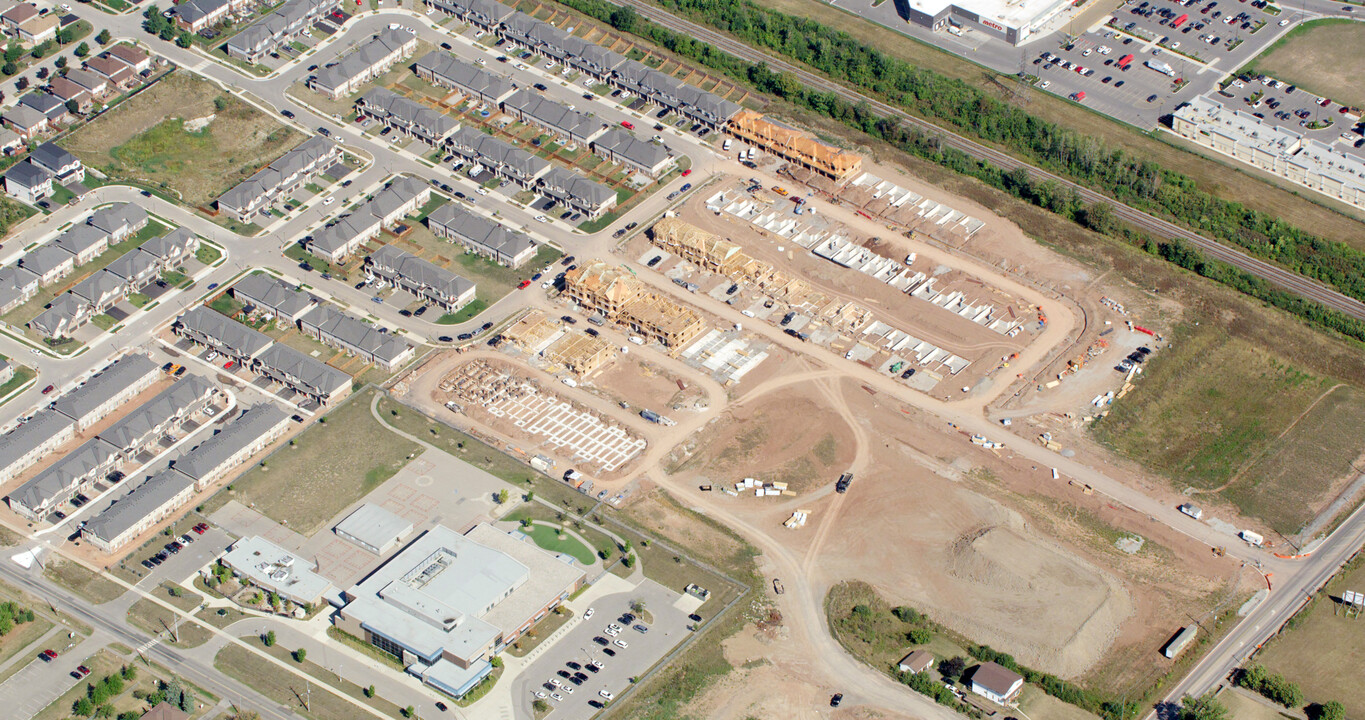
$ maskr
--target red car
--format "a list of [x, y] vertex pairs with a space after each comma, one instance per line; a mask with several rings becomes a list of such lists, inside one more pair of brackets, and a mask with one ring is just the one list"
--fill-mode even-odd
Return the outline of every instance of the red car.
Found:
[[74, 678], [78, 680], [84, 679], [86, 676], [90, 675], [91, 671], [87, 666], [81, 665], [69, 674]]
[[684, 170], [681, 175], [682, 177], [686, 177], [690, 175], [692, 173], [692, 169], [689, 168]]
[[50, 649], [46, 649], [40, 654], [40, 658], [46, 662], [50, 662], [55, 659], [59, 655], [55, 651]]
[[621, 124], [625, 128], [633, 130], [635, 125], [629, 121], [622, 121]]
[[231, 370], [235, 365], [235, 361], [229, 361], [222, 366], [227, 370]]
[[531, 280], [523, 280], [518, 284], [518, 289], [523, 289], [527, 287], [531, 284]]
[[55, 386], [50, 384], [43, 389], [42, 392], [43, 395], [49, 394], [55, 390]]

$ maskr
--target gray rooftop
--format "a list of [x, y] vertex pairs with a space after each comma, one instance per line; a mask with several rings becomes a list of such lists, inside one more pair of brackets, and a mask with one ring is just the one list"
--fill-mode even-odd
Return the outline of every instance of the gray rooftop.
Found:
[[392, 245], [385, 245], [371, 255], [370, 259], [376, 266], [388, 269], [406, 278], [413, 283], [432, 288], [446, 297], [459, 297], [475, 287], [474, 283], [458, 275]]
[[415, 61], [415, 67], [428, 70], [447, 84], [453, 85], [462, 91], [494, 98], [501, 98], [513, 91], [511, 81], [474, 64], [461, 61], [443, 51], [434, 51]]
[[15, 182], [25, 187], [36, 187], [53, 178], [52, 174], [43, 168], [29, 161], [25, 160], [14, 165], [5, 172], [5, 178], [7, 182]]
[[147, 402], [137, 407], [98, 436], [115, 447], [125, 451], [149, 440], [148, 434], [155, 432], [172, 418], [182, 415], [187, 409], [199, 404], [217, 389], [211, 382], [196, 375], [187, 375], [179, 380]]
[[528, 152], [471, 127], [464, 127], [454, 134], [453, 141], [457, 146], [470, 149], [483, 163], [499, 168], [511, 170], [523, 179], [528, 181], [538, 177], [547, 171], [551, 166], [549, 162]]
[[578, 136], [591, 136], [602, 129], [603, 123], [594, 115], [571, 110], [567, 106], [548, 99], [535, 92], [523, 88], [504, 102], [504, 108], [517, 108], [534, 123], [567, 135]]
[[85, 385], [68, 393], [54, 403], [54, 409], [75, 420], [80, 420], [97, 408], [102, 406], [129, 386], [137, 385], [143, 379], [158, 372], [160, 368], [147, 355], [140, 353], [132, 353], [121, 358], [87, 381]]
[[239, 208], [248, 206], [257, 198], [271, 192], [281, 184], [284, 179], [311, 165], [335, 150], [336, 144], [328, 138], [313, 135], [246, 180], [233, 187], [219, 197], [219, 202], [229, 207]]
[[371, 547], [382, 548], [408, 534], [413, 528], [412, 522], [378, 505], [365, 503], [336, 525], [335, 530], [340, 535], [354, 537]]
[[79, 224], [73, 226], [53, 241], [52, 246], [64, 250], [70, 254], [78, 256], [90, 249], [109, 240], [109, 232], [100, 229], [88, 224]]
[[178, 320], [178, 324], [199, 334], [213, 339], [231, 352], [244, 357], [254, 357], [274, 341], [269, 337], [204, 306], [197, 306], [183, 314]]
[[141, 206], [129, 203], [119, 203], [97, 210], [88, 218], [87, 223], [91, 226], [99, 229], [111, 236], [122, 230], [143, 225], [150, 219], [147, 213]]
[[126, 288], [127, 284], [125, 280], [106, 269], [102, 269], [94, 273], [71, 288], [70, 293], [85, 300], [92, 305], [98, 306], [107, 297], [118, 294]]
[[138, 524], [142, 519], [156, 511], [194, 484], [194, 480], [173, 469], [166, 469], [143, 482], [130, 493], [117, 501], [87, 522], [84, 532], [107, 541], [111, 541]]
[[87, 312], [88, 302], [69, 291], [54, 298], [45, 310], [29, 321], [30, 327], [52, 336], [70, 330], [75, 321]]
[[107, 469], [117, 453], [116, 449], [100, 438], [92, 438], [74, 450], [64, 455], [53, 464], [23, 484], [9, 495], [10, 499], [32, 509], [38, 509], [69, 492], [82, 483], [94, 479], [101, 470]]
[[593, 207], [597, 207], [615, 198], [616, 192], [605, 186], [590, 180], [566, 168], [554, 167], [543, 178], [545, 189], [551, 193], [574, 199]]
[[45, 275], [61, 265], [72, 260], [74, 254], [54, 245], [44, 245], [24, 255], [20, 261], [21, 266], [40, 276]]
[[298, 598], [320, 598], [332, 587], [329, 581], [314, 572], [314, 564], [259, 536], [243, 537], [233, 544], [223, 559], [229, 565], [258, 584], [276, 588]]
[[243, 449], [250, 446], [269, 433], [281, 423], [287, 421], [289, 414], [272, 404], [263, 404], [245, 409], [242, 414], [187, 454], [175, 461], [174, 466], [178, 471], [197, 480], [202, 480]]
[[372, 38], [334, 64], [318, 70], [315, 75], [317, 85], [330, 90], [338, 88], [368, 73], [385, 58], [398, 51], [401, 47], [415, 39], [415, 34], [403, 28], [385, 28]]
[[137, 248], [134, 249], [117, 258], [106, 267], [106, 272], [119, 278], [127, 284], [140, 279], [147, 279], [159, 272], [160, 266], [156, 257]]
[[[30, 154], [30, 160], [54, 172], [58, 169], [73, 164], [79, 164], [79, 160], [70, 152], [51, 142], [45, 142], [34, 149]], [[60, 103], [60, 99], [54, 98]]]
[[363, 322], [341, 311], [328, 306], [320, 306], [317, 310], [307, 316], [301, 321], [304, 326], [316, 328], [321, 334], [371, 354], [387, 364], [393, 363], [402, 355], [410, 351], [412, 347], [410, 343], [391, 334], [380, 333], [378, 328], [371, 324]]
[[197, 241], [197, 236], [191, 231], [182, 227], [176, 229], [165, 235], [155, 237], [150, 239], [139, 247], [142, 251], [160, 259], [165, 260], [184, 252]]
[[295, 317], [313, 304], [314, 299], [309, 293], [296, 290], [267, 273], [261, 272], [246, 276], [232, 286], [231, 290], [233, 295], [237, 300], [246, 304], [281, 314], [287, 317]]
[[360, 100], [366, 107], [380, 110], [408, 126], [418, 128], [428, 135], [439, 138], [445, 138], [460, 127], [459, 123], [449, 116], [443, 113], [399, 95], [383, 87], [375, 87], [364, 94]]
[[428, 215], [428, 223], [443, 226], [453, 233], [472, 242], [511, 257], [516, 257], [528, 249], [536, 247], [534, 241], [523, 233], [513, 231], [498, 223], [475, 214], [454, 203], [446, 203], [437, 208]]
[[0, 468], [8, 468], [32, 448], [43, 445], [65, 431], [73, 425], [72, 419], [60, 413], [47, 409], [42, 409], [27, 422], [7, 434], [0, 437]]
[[300, 385], [321, 396], [330, 396], [352, 382], [352, 377], [346, 373], [290, 347], [277, 343], [268, 348], [256, 358], [264, 365], [288, 376], [294, 380], [294, 384]]
[[593, 141], [594, 146], [605, 148], [622, 157], [640, 166], [652, 168], [657, 166], [668, 158], [668, 152], [659, 144], [641, 140], [633, 134], [621, 127], [614, 127]]

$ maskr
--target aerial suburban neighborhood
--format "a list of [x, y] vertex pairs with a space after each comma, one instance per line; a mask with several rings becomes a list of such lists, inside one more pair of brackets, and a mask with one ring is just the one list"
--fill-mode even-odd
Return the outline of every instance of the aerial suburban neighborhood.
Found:
[[712, 718], [1186, 720], [1365, 718], [1365, 508], [1365, 92], [1365, 7], [1352, 0], [1016, 0], [668, 0], [87, 0], [0, 5], [0, 591], [0, 705], [12, 719], [218, 720]]

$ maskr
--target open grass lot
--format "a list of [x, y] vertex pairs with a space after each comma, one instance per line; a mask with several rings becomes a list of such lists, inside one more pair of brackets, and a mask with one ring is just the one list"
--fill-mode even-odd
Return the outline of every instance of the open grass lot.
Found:
[[[1114, 404], [1108, 417], [1094, 424], [1097, 437], [1117, 450], [1172, 478], [1178, 486], [1219, 493], [1247, 514], [1264, 519], [1282, 534], [1293, 534], [1328, 501], [1327, 489], [1350, 470], [1350, 465], [1365, 444], [1365, 429], [1339, 422], [1342, 417], [1365, 417], [1365, 399], [1356, 391], [1329, 392], [1336, 383], [1301, 370], [1268, 348], [1257, 347], [1211, 327], [1184, 325], [1168, 346], [1155, 353], [1134, 393]], [[1285, 466], [1308, 457], [1323, 473], [1296, 472]], [[1313, 437], [1328, 425], [1336, 429], [1330, 437]]]
[[542, 524], [535, 524], [528, 528], [522, 528], [521, 532], [528, 535], [539, 547], [550, 552], [566, 554], [573, 557], [580, 563], [584, 565], [590, 565], [594, 559], [594, 553], [586, 545], [569, 534], [565, 533], [562, 538], [559, 529]]
[[[150, 88], [66, 137], [61, 144], [86, 163], [116, 180], [129, 180], [170, 189], [188, 206], [207, 205], [225, 191], [303, 140], [301, 135], [208, 82], [185, 73], [172, 73]], [[186, 123], [201, 123], [212, 115], [205, 128], [187, 129]]]
[[392, 434], [370, 414], [370, 405], [375, 389], [356, 394], [298, 436], [293, 443], [282, 447], [238, 479], [220, 496], [254, 506], [269, 517], [304, 535], [311, 535], [334, 515], [394, 475], [419, 448], [417, 444]]
[[[214, 664], [217, 669], [304, 717], [326, 720], [356, 717], [362, 714], [351, 703], [329, 691], [315, 685], [311, 690], [309, 709], [304, 708], [304, 700], [308, 693], [307, 683], [303, 677], [283, 671], [274, 664], [237, 645], [233, 644], [224, 647], [215, 657]], [[300, 664], [300, 669], [325, 680], [330, 684], [338, 686], [335, 674], [327, 673], [310, 661]], [[387, 705], [386, 714], [398, 717], [398, 708], [377, 698], [366, 702]], [[278, 646], [270, 650], [280, 650], [282, 660], [288, 651]], [[353, 688], [359, 696], [359, 688], [342, 680], [341, 684]]]
[[[1365, 216], [1340, 202], [1327, 207], [1299, 195], [1287, 184], [1269, 184], [1217, 159], [1196, 154], [1168, 142], [1169, 133], [1148, 134], [1044, 92], [1031, 93], [1028, 113], [1096, 138], [1191, 177], [1204, 190], [1270, 214], [1334, 240], [1365, 249], [1365, 236], [1357, 219]], [[762, 6], [809, 18], [846, 32], [859, 41], [870, 43], [891, 55], [1006, 98], [1014, 79], [1011, 74], [1002, 74], [869, 21], [819, 0], [765, 0]], [[842, 137], [849, 132], [841, 128], [833, 133]]]
[[1295, 85], [1304, 90], [1333, 99], [1346, 105], [1365, 106], [1365, 89], [1359, 80], [1365, 73], [1365, 24], [1347, 18], [1329, 18], [1310, 21], [1298, 26], [1248, 64], [1249, 68]]
[[[177, 647], [192, 648], [202, 645], [212, 639], [212, 632], [190, 621], [183, 621], [178, 628], [178, 641], [171, 640], [168, 631], [175, 623], [176, 614], [145, 598], [141, 598], [128, 609], [127, 618], [129, 623], [154, 636], [166, 632], [166, 642]], [[157, 595], [164, 600], [170, 600], [164, 592], [158, 591]]]
[[1365, 618], [1346, 618], [1335, 601], [1346, 590], [1365, 590], [1365, 557], [1357, 556], [1293, 619], [1252, 660], [1298, 684], [1308, 703], [1325, 703], [1334, 699], [1345, 705], [1347, 718], [1365, 717], [1365, 662]]
[[87, 599], [93, 604], [98, 605], [116, 599], [124, 593], [124, 587], [82, 566], [67, 560], [54, 559], [43, 569], [44, 576], [56, 583]]
[[[344, 691], [347, 695], [360, 702], [369, 705], [384, 714], [396, 717], [401, 717], [398, 706], [377, 696], [373, 698], [366, 698], [360, 687], [344, 679], [339, 679], [335, 673], [320, 666], [311, 659], [306, 658], [301, 664], [292, 655], [293, 649], [277, 644], [267, 648], [257, 636], [244, 640], [258, 651], [263, 652], [294, 666], [303, 672], [315, 678], [326, 682]], [[344, 717], [356, 717], [359, 711], [353, 710]]]
[[[53, 627], [53, 623], [42, 616], [36, 615], [32, 622], [17, 623], [10, 632], [0, 638], [0, 664], [2, 664], [31, 644], [39, 639]], [[39, 608], [29, 608], [35, 611]], [[23, 663], [17, 665], [22, 668]]]

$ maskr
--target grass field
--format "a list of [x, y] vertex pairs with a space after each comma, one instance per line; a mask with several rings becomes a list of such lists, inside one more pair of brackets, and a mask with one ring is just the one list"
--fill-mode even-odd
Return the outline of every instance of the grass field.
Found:
[[[360, 686], [341, 678], [335, 673], [319, 665], [309, 657], [300, 663], [293, 656], [293, 648], [287, 648], [279, 644], [266, 648], [259, 637], [251, 637], [244, 641], [260, 652], [266, 653], [295, 667], [313, 678], [323, 681], [339, 689], [356, 701], [374, 708], [382, 714], [400, 718], [400, 709], [394, 704], [380, 697], [366, 698]], [[327, 718], [338, 717], [357, 717], [361, 714], [354, 709], [344, 715], [322, 715]], [[312, 709], [316, 712], [322, 711], [315, 705]], [[276, 674], [282, 674], [277, 669]]]
[[[127, 618], [129, 623], [154, 636], [164, 633], [175, 624], [176, 614], [145, 598], [141, 598], [128, 609]], [[185, 621], [181, 623], [178, 629], [178, 641], [171, 641], [168, 633], [166, 642], [177, 647], [192, 648], [202, 645], [210, 640], [213, 635], [210, 631], [192, 622]], [[170, 600], [164, 596], [162, 600]]]
[[36, 375], [35, 371], [27, 366], [11, 363], [14, 369], [13, 378], [0, 385], [0, 398], [3, 398], [29, 381]]
[[1332, 579], [1310, 604], [1290, 621], [1280, 633], [1270, 640], [1255, 658], [1255, 662], [1299, 685], [1307, 702], [1321, 704], [1335, 699], [1345, 705], [1347, 718], [1365, 717], [1365, 694], [1359, 691], [1365, 684], [1365, 618], [1344, 616], [1333, 598], [1339, 598], [1344, 590], [1365, 590], [1365, 556], [1357, 556], [1345, 570]]
[[[169, 188], [188, 206], [207, 205], [225, 191], [303, 140], [301, 135], [212, 84], [185, 73], [172, 73], [150, 88], [69, 135], [61, 144], [91, 166], [117, 180], [128, 180]], [[187, 129], [186, 123], [201, 123], [208, 118], [207, 127]]]
[[535, 524], [530, 528], [521, 528], [521, 532], [527, 535], [541, 548], [550, 552], [566, 554], [573, 557], [580, 563], [584, 565], [590, 565], [595, 559], [594, 553], [586, 545], [569, 534], [565, 534], [561, 540], [558, 528], [542, 524]]
[[369, 411], [374, 390], [356, 394], [298, 436], [293, 445], [282, 447], [232, 484], [231, 490], [219, 494], [252, 505], [271, 518], [304, 535], [311, 535], [334, 515], [387, 480], [407, 463], [409, 456], [420, 449], [417, 444], [392, 434], [375, 420]]
[[[1351, 470], [1350, 465], [1365, 444], [1365, 428], [1340, 421], [1346, 418], [1365, 418], [1365, 396], [1351, 388], [1333, 390], [1334, 382], [1291, 366], [1275, 353], [1201, 324], [1181, 326], [1170, 345], [1153, 356], [1136, 391], [1114, 404], [1108, 417], [1094, 424], [1097, 437], [1120, 452], [1173, 479], [1178, 486], [1219, 493], [1249, 515], [1264, 519], [1282, 534], [1293, 534], [1330, 500], [1324, 490]], [[1316, 472], [1303, 472], [1307, 462]]]
[[544, 266], [557, 261], [563, 254], [548, 245], [541, 245], [537, 253], [520, 268], [505, 267], [474, 253], [465, 252], [462, 247], [435, 237], [425, 224], [414, 224], [410, 234], [395, 243], [400, 247], [476, 283], [476, 303], [483, 303], [467, 315], [464, 308], [451, 315], [464, 317], [460, 320], [452, 320], [451, 324], [462, 322], [505, 296], [522, 280], [528, 278]]
[[98, 605], [116, 599], [124, 593], [124, 587], [78, 564], [65, 560], [54, 559], [47, 564], [43, 571], [45, 577], [89, 600], [93, 604]]
[[214, 665], [218, 670], [250, 687], [302, 716], [318, 720], [355, 717], [358, 712], [351, 703], [320, 687], [313, 687], [310, 694], [310, 709], [304, 710], [304, 699], [307, 688], [304, 678], [280, 670], [277, 666], [241, 647], [234, 644], [226, 646], [215, 655]]
[[1365, 24], [1346, 18], [1327, 18], [1307, 22], [1298, 26], [1248, 64], [1248, 68], [1295, 85], [1302, 89], [1348, 105], [1365, 106], [1365, 89], [1359, 81], [1365, 71]]

